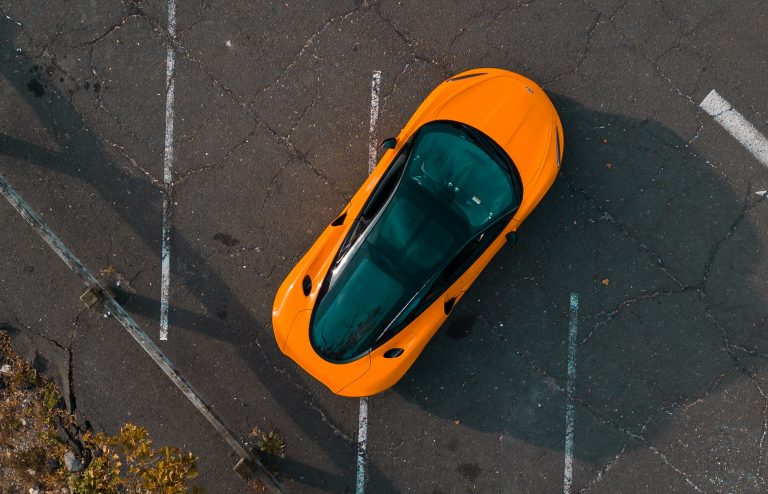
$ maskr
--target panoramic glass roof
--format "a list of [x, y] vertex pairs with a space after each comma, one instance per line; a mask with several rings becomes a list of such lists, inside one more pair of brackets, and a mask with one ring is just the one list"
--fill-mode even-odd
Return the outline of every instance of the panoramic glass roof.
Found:
[[365, 229], [353, 227], [345, 244], [350, 245], [332, 267], [314, 311], [310, 331], [311, 342], [318, 353], [327, 360], [341, 362], [358, 358], [372, 348], [385, 331], [393, 331], [393, 323], [405, 320], [446, 266], [464, 247], [497, 219], [517, 208], [521, 198], [519, 180], [511, 162], [501, 149], [486, 136], [467, 126], [451, 122], [432, 122], [421, 128], [393, 165], [406, 159], [400, 177], [391, 177], [395, 185], [389, 198], [378, 211], [363, 211], [357, 221], [369, 221]]

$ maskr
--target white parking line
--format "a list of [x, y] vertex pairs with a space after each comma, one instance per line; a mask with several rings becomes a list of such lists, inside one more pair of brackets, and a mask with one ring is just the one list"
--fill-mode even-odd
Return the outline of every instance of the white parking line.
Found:
[[263, 482], [270, 492], [277, 494], [284, 492], [281, 486], [275, 479], [273, 475], [261, 462], [258, 456], [252, 453], [233, 432], [229, 430], [215, 411], [181, 374], [172, 362], [155, 344], [120, 304], [116, 302], [110, 293], [46, 224], [39, 215], [0, 175], [0, 193], [73, 272], [77, 274], [91, 290], [98, 294], [106, 310], [118, 321], [211, 425], [240, 458], [245, 460], [259, 480]]
[[728, 132], [738, 141], [760, 162], [768, 168], [768, 140], [727, 101], [724, 99], [713, 89], [701, 103], [699, 106], [710, 115]]
[[[364, 494], [367, 474], [366, 460], [367, 446], [368, 410], [368, 397], [360, 398], [359, 409], [358, 440], [357, 467], [356, 494]], [[379, 114], [379, 98], [381, 78], [381, 72], [377, 70], [372, 73], [371, 88], [371, 98], [370, 117], [368, 151], [369, 152], [368, 161], [368, 173], [370, 174], [376, 166], [377, 150], [375, 139], [376, 130]]]
[[[169, 293], [170, 287], [170, 258], [171, 254], [170, 239], [171, 224], [170, 220], [171, 208], [171, 191], [173, 180], [172, 168], [173, 160], [174, 101], [175, 95], [175, 77], [176, 61], [174, 48], [169, 44], [167, 48], [166, 59], [166, 94], [165, 117], [164, 168], [164, 180], [161, 252], [161, 288], [160, 311], [160, 340], [167, 340], [168, 336]], [[171, 38], [175, 38], [176, 32], [176, 7], [175, 0], [168, 0], [167, 8], [168, 12], [168, 33]]]
[[367, 430], [368, 424], [368, 398], [364, 397], [360, 399], [359, 419], [358, 440], [357, 467], [356, 490], [356, 494], [363, 494], [365, 489], [366, 475]]
[[566, 419], [565, 417], [566, 430], [564, 450], [565, 454], [564, 475], [563, 494], [570, 494], [572, 483], [574, 424], [574, 407], [573, 400], [575, 392], [576, 376], [576, 353], [577, 331], [579, 298], [577, 292], [572, 292], [570, 296], [569, 332], [568, 339], [567, 377], [566, 400]]
[[371, 83], [371, 95], [370, 118], [369, 132], [368, 153], [368, 170], [369, 174], [372, 172], [376, 165], [377, 145], [375, 140], [376, 130], [379, 114], [379, 99], [381, 76], [381, 72], [377, 70], [373, 72]]

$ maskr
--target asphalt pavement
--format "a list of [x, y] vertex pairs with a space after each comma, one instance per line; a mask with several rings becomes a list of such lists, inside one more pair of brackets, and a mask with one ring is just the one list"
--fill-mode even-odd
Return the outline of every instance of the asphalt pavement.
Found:
[[[279, 473], [290, 493], [361, 492], [377, 493], [552, 492], [766, 492], [768, 486], [768, 221], [768, 166], [699, 105], [714, 89], [762, 135], [768, 135], [768, 4], [759, 1], [579, 0], [515, 2], [185, 0], [169, 15], [169, 1], [0, 1], [0, 172], [93, 273], [115, 288], [119, 300], [237, 434], [246, 439], [253, 427], [280, 429], [288, 448]], [[331, 394], [278, 351], [271, 330], [271, 303], [282, 279], [368, 175], [369, 144], [396, 134], [431, 89], [456, 72], [489, 65], [516, 71], [538, 82], [551, 96], [564, 124], [565, 150], [562, 172], [544, 201], [520, 229], [517, 246], [502, 251], [474, 285], [404, 379], [391, 390], [369, 399], [364, 473], [359, 469], [360, 402]], [[28, 358], [37, 358], [67, 391], [68, 404], [100, 430], [115, 432], [126, 420], [148, 427], [154, 442], [187, 448], [200, 457], [200, 484], [213, 493], [243, 493], [244, 484], [231, 470], [237, 457], [114, 319], [82, 304], [83, 284], [3, 200], [0, 204], [0, 321]], [[167, 340], [159, 340], [163, 300], [170, 306]], [[578, 294], [578, 313], [569, 326], [573, 293]], [[568, 442], [567, 410], [572, 410], [573, 440]]]

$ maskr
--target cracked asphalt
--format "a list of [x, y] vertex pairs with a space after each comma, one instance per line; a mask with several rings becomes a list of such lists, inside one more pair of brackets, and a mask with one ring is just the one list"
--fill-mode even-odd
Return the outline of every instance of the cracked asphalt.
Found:
[[[289, 447], [280, 474], [290, 492], [350, 492], [354, 490], [358, 402], [332, 395], [278, 352], [269, 326], [273, 296], [283, 277], [366, 177], [371, 74], [381, 70], [381, 112], [376, 140], [395, 134], [433, 87], [450, 75], [481, 65], [508, 68], [538, 81], [551, 96], [563, 120], [566, 144], [563, 171], [548, 196], [522, 228], [516, 248], [500, 252], [401, 383], [370, 401], [367, 493], [563, 492], [569, 293], [579, 292], [573, 492], [765, 492], [768, 487], [768, 203], [754, 192], [768, 189], [768, 171], [697, 105], [714, 88], [767, 136], [768, 4], [759, 1], [579, 0], [515, 2], [305, 1], [264, 2], [188, 0], [177, 5], [176, 37], [168, 35], [165, 1], [0, 1], [0, 171], [93, 272], [115, 287], [122, 303], [152, 337], [158, 338], [162, 201], [166, 193], [172, 200], [170, 329], [168, 342], [156, 342], [238, 435], [245, 437], [254, 426], [279, 428]], [[188, 448], [200, 457], [200, 483], [214, 493], [243, 492], [243, 484], [230, 470], [236, 458], [116, 321], [84, 308], [78, 297], [85, 288], [5, 202], [0, 207], [0, 321], [29, 358], [37, 358], [68, 392], [67, 403], [99, 429], [114, 432], [126, 420], [147, 426], [156, 442]], [[163, 184], [166, 48], [177, 52], [173, 183]]]

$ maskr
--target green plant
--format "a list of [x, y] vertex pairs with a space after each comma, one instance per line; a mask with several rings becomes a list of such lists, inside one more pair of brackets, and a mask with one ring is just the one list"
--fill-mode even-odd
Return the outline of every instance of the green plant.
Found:
[[0, 492], [26, 492], [26, 486], [33, 483], [46, 492], [58, 492], [67, 485], [74, 494], [173, 494], [199, 493], [204, 491], [189, 484], [197, 475], [197, 457], [174, 447], [153, 448], [145, 428], [126, 423], [116, 435], [85, 433], [80, 441], [88, 451], [85, 470], [71, 474], [64, 466], [64, 456], [71, 446], [60, 437], [59, 428], [66, 429], [72, 437], [79, 435], [76, 418], [64, 408], [60, 390], [13, 351], [8, 335], [0, 332], [0, 366], [5, 366], [1, 377], [7, 386], [0, 388]]
[[83, 438], [83, 443], [93, 452], [93, 457], [87, 468], [81, 473], [71, 476], [70, 487], [75, 494], [145, 493], [172, 494], [198, 493], [203, 491], [195, 486], [189, 486], [189, 481], [197, 476], [197, 457], [174, 447], [163, 447], [157, 450], [153, 448], [146, 429], [132, 424], [125, 424], [117, 435], [111, 437], [101, 432], [94, 434], [86, 433]]
[[257, 448], [262, 454], [269, 455], [279, 458], [283, 458], [285, 453], [286, 445], [279, 431], [274, 429], [267, 432], [255, 427], [250, 434], [253, 437], [257, 439]]

